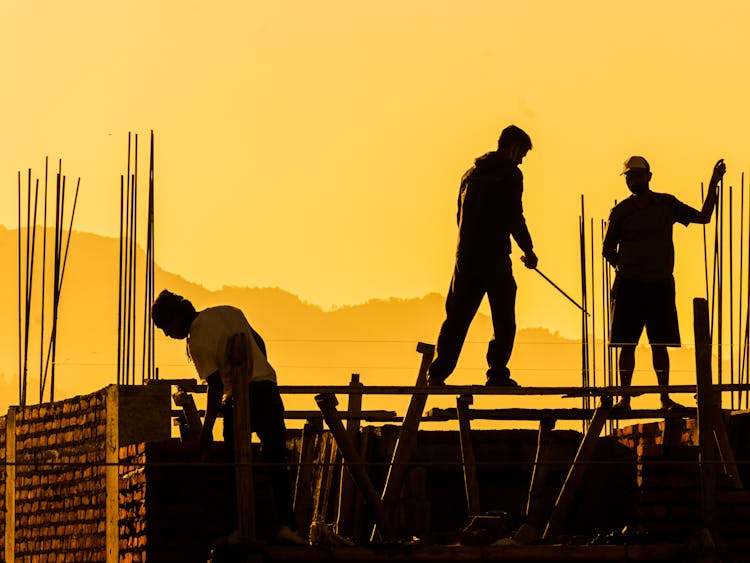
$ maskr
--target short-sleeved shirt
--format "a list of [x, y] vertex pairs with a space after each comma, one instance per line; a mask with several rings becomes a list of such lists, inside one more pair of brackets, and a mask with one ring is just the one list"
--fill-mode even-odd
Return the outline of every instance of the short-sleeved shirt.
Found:
[[246, 334], [249, 340], [252, 357], [252, 372], [247, 374], [247, 382], [270, 381], [276, 383], [276, 374], [266, 357], [263, 344], [258, 342], [255, 333], [241, 310], [231, 306], [217, 306], [200, 311], [191, 324], [188, 339], [188, 350], [200, 377], [205, 380], [213, 373], [218, 371], [222, 380], [225, 396], [232, 396], [231, 366], [226, 355], [229, 338], [238, 333]]
[[629, 197], [614, 207], [611, 212], [603, 245], [605, 255], [615, 248], [617, 252], [617, 273], [624, 278], [645, 282], [650, 282], [668, 279], [672, 276], [674, 264], [674, 247], [672, 237], [672, 226], [677, 222], [686, 225], [694, 221], [699, 211], [681, 202], [672, 195], [652, 192], [646, 206], [640, 206], [635, 196]]

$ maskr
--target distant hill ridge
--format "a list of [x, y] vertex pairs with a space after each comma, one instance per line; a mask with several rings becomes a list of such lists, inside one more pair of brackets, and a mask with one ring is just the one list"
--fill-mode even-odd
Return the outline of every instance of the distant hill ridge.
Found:
[[[166, 287], [191, 299], [198, 309], [220, 304], [231, 304], [242, 309], [267, 342], [270, 358], [279, 375], [280, 382], [288, 384], [344, 384], [353, 373], [360, 373], [365, 384], [413, 384], [420, 360], [415, 348], [418, 341], [434, 343], [444, 314], [444, 297], [436, 293], [413, 299], [379, 299], [326, 311], [278, 288], [225, 287], [214, 292], [158, 267], [155, 273], [156, 291]], [[116, 381], [117, 303], [119, 240], [74, 230], [63, 284], [58, 337], [56, 399], [87, 393]], [[511, 365], [515, 378], [525, 385], [581, 385], [581, 344], [542, 327], [520, 329]], [[5, 273], [0, 300], [3, 322], [0, 329], [0, 412], [18, 401], [18, 345], [17, 230], [0, 227], [0, 255]], [[492, 333], [490, 319], [480, 313], [473, 323], [458, 368], [449, 382], [457, 384], [484, 383], [486, 345]], [[161, 378], [196, 377], [186, 357], [184, 343], [168, 339], [157, 330], [157, 364]], [[29, 352], [29, 402], [38, 402], [40, 300], [34, 298]], [[692, 352], [683, 349], [673, 355], [674, 383], [692, 377]], [[656, 379], [652, 372], [635, 376], [638, 384], [653, 384]], [[143, 275], [139, 273], [138, 306], [142, 307]], [[643, 370], [651, 370], [649, 356], [638, 360]], [[140, 344], [137, 353], [136, 382], [140, 381]], [[143, 311], [138, 312], [137, 330], [143, 329]], [[595, 353], [600, 363], [604, 353], [599, 342]], [[37, 246], [37, 274], [41, 264], [40, 244]], [[45, 313], [46, 332], [48, 336], [51, 313]], [[139, 248], [137, 263], [143, 265], [143, 253]]]

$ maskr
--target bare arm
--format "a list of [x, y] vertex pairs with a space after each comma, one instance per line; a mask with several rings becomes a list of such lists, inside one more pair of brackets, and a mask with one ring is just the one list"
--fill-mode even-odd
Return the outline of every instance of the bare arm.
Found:
[[223, 392], [223, 384], [218, 370], [205, 379], [208, 385], [206, 410], [202, 429], [200, 437], [200, 443], [201, 451], [204, 453], [212, 441], [212, 432], [221, 404]]
[[708, 189], [702, 208], [692, 223], [706, 224], [710, 222], [718, 197], [718, 187], [726, 170], [726, 166], [722, 158], [714, 165], [713, 173], [709, 184]]

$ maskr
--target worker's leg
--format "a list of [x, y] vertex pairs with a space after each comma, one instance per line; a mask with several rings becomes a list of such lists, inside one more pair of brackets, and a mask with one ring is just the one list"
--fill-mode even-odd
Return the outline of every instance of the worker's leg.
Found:
[[467, 332], [486, 291], [476, 275], [463, 271], [457, 263], [452, 279], [445, 306], [446, 317], [441, 327], [437, 342], [436, 356], [428, 371], [430, 383], [438, 383], [444, 381], [455, 369]]
[[289, 471], [287, 466], [286, 433], [283, 403], [276, 384], [268, 381], [250, 383], [251, 425], [252, 429], [259, 437], [261, 444], [261, 453], [263, 461], [269, 463], [269, 474], [278, 512], [279, 523], [293, 529], [297, 528], [293, 510], [293, 494]]
[[[656, 373], [658, 384], [661, 386], [669, 386], [670, 362], [667, 347], [662, 345], [652, 345], [652, 356], [654, 369]], [[671, 399], [668, 392], [664, 391], [660, 395], [662, 407], [665, 409], [681, 408], [684, 406]]]
[[635, 364], [635, 345], [629, 345], [620, 347], [618, 367], [619, 379], [619, 386], [628, 387], [631, 385]]
[[[681, 342], [678, 320], [675, 302], [675, 292], [674, 279], [669, 279], [654, 283], [648, 288], [649, 308], [649, 315], [647, 319], [646, 328], [652, 350], [652, 361], [659, 386], [668, 386], [670, 377], [670, 362], [668, 352], [668, 346], [680, 346]], [[661, 405], [666, 409], [682, 407], [670, 398], [668, 392], [661, 392]]]
[[490, 340], [486, 357], [488, 365], [487, 378], [488, 383], [495, 384], [502, 384], [510, 379], [510, 372], [507, 366], [512, 353], [516, 331], [515, 306], [517, 286], [513, 277], [510, 257], [507, 257], [507, 261], [503, 260], [498, 267], [491, 270], [488, 275], [488, 298], [490, 306], [493, 325], [493, 338]]
[[[612, 301], [612, 319], [610, 335], [610, 345], [619, 348], [618, 371], [620, 386], [627, 387], [631, 386], [635, 364], [635, 350], [642, 333], [645, 324], [646, 306], [644, 302], [642, 283], [617, 277], [613, 285], [610, 296]], [[613, 408], [630, 408], [630, 396], [625, 394]]]

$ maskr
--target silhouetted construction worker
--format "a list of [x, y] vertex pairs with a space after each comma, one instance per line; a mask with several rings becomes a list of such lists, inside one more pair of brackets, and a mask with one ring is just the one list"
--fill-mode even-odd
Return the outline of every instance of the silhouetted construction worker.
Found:
[[[619, 366], [620, 385], [627, 386], [631, 384], [635, 363], [635, 349], [645, 326], [652, 351], [653, 364], [659, 386], [668, 386], [670, 365], [667, 346], [679, 347], [681, 343], [675, 300], [675, 285], [673, 276], [674, 254], [672, 227], [678, 222], [686, 226], [691, 223], [707, 224], [711, 219], [718, 195], [718, 187], [726, 168], [722, 159], [715, 164], [701, 212], [687, 205], [670, 194], [652, 192], [649, 186], [652, 175], [649, 164], [643, 156], [631, 156], [624, 164], [624, 173], [627, 187], [633, 194], [615, 206], [611, 211], [603, 244], [603, 257], [617, 269], [611, 293], [612, 311], [610, 346], [620, 347]], [[665, 393], [661, 394], [662, 408], [667, 409], [682, 407]], [[629, 410], [631, 397], [624, 396], [613, 408], [617, 410]]]
[[[286, 433], [283, 403], [277, 387], [275, 371], [267, 360], [265, 343], [258, 333], [252, 328], [241, 310], [230, 306], [216, 306], [197, 312], [190, 301], [164, 289], [152, 304], [152, 317], [154, 324], [168, 336], [175, 339], [187, 339], [188, 353], [199, 375], [208, 385], [206, 413], [200, 438], [202, 452], [206, 451], [213, 439], [212, 432], [219, 411], [224, 416], [223, 434], [227, 456], [234, 460], [233, 411], [233, 398], [230, 360], [227, 356], [227, 343], [234, 334], [246, 334], [250, 343], [247, 379], [249, 393], [251, 428], [260, 438], [262, 459], [272, 464], [269, 471], [280, 524], [275, 539], [282, 543], [307, 543], [293, 531], [296, 527], [293, 511], [293, 500], [290, 477], [286, 463]], [[231, 505], [230, 518], [236, 526], [236, 507]]]
[[506, 386], [517, 386], [507, 366], [512, 352], [516, 330], [515, 317], [516, 284], [512, 273], [510, 236], [514, 239], [524, 253], [522, 260], [527, 268], [534, 269], [538, 263], [522, 209], [523, 175], [518, 167], [532, 146], [530, 137], [518, 127], [512, 125], [505, 128], [500, 135], [497, 150], [487, 153], [476, 160], [474, 166], [464, 174], [460, 186], [457, 217], [459, 231], [455, 266], [445, 306], [446, 316], [439, 333], [435, 359], [429, 368], [428, 385], [441, 385], [455, 368], [469, 327], [485, 294], [489, 298], [494, 334], [487, 351], [487, 385]]

